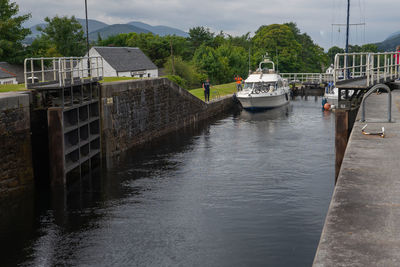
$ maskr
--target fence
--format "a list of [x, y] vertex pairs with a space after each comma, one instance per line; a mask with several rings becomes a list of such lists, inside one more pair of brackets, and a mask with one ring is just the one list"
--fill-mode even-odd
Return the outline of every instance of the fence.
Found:
[[290, 82], [306, 83], [307, 82], [316, 84], [320, 84], [330, 82], [334, 81], [333, 80], [333, 74], [325, 73], [280, 73], [281, 77], [287, 79], [289, 83]]
[[46, 84], [56, 84], [61, 87], [68, 85], [72, 85], [76, 83], [81, 82], [85, 79], [89, 79], [90, 81], [102, 79], [104, 71], [103, 64], [103, 59], [100, 57], [62, 57], [58, 58], [54, 57], [50, 58], [43, 57], [39, 58], [27, 58], [24, 62], [24, 76], [26, 88], [28, 88], [33, 85]]
[[366, 86], [370, 87], [378, 83], [391, 81], [400, 77], [399, 68], [399, 64], [400, 52], [383, 52], [381, 53], [344, 53], [336, 54], [334, 65], [334, 83], [354, 79], [366, 79]]

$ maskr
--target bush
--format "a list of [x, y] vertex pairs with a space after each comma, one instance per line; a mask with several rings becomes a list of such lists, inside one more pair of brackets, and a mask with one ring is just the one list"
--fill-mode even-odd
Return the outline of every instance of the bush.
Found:
[[165, 77], [171, 81], [179, 85], [180, 87], [185, 88], [186, 88], [186, 81], [179, 76], [177, 75], [166, 75]]
[[[180, 77], [184, 82], [186, 86], [185, 88], [196, 88], [200, 86], [201, 86], [203, 79], [205, 75], [201, 74], [190, 62], [185, 61], [180, 57], [175, 57], [174, 60], [175, 75]], [[172, 66], [172, 61], [170, 57], [169, 57], [165, 65], [164, 65], [166, 73], [169, 75], [173, 75]]]

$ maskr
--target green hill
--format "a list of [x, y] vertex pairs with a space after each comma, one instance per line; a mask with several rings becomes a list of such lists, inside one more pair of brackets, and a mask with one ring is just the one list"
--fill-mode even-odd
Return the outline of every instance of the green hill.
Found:
[[99, 32], [101, 37], [103, 39], [104, 39], [110, 36], [119, 34], [124, 33], [136, 32], [137, 33], [149, 33], [150, 31], [130, 25], [126, 24], [114, 24], [97, 30], [89, 33], [89, 40], [92, 41], [97, 41], [98, 37]]
[[178, 29], [166, 26], [158, 25], [160, 26], [154, 26], [144, 23], [136, 21], [134, 21], [127, 23], [127, 24], [135, 26], [140, 28], [145, 29], [149, 31], [161, 36], [172, 35], [180, 36], [184, 37], [188, 37], [189, 36], [188, 33]]
[[397, 33], [392, 34], [386, 39], [382, 42], [378, 43], [377, 44], [379, 51], [395, 51], [397, 45], [400, 45], [400, 32], [395, 32]]

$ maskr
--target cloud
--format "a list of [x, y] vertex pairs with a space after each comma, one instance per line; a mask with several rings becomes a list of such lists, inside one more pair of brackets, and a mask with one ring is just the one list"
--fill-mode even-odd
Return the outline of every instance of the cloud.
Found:
[[[276, 0], [232, 0], [228, 2], [220, 0], [204, 0], [200, 1], [194, 0], [148, 0], [142, 1], [120, 0], [88, 0], [88, 12], [89, 18], [99, 20], [109, 24], [124, 23], [131, 21], [140, 21], [154, 25], [163, 25], [175, 27], [186, 31], [195, 26], [205, 26], [216, 32], [222, 30], [230, 34], [239, 35], [249, 32], [255, 32], [260, 26], [275, 23], [296, 22], [301, 31], [309, 34], [317, 43], [326, 48], [332, 45], [334, 40], [339, 40], [343, 37], [338, 35], [337, 29], [332, 29], [331, 23], [346, 23], [346, 0], [333, 0], [329, 1], [311, 0], [288, 0], [284, 1]], [[365, 0], [352, 1], [351, 18], [352, 23], [363, 21], [367, 23], [363, 39], [367, 42], [375, 42], [382, 41], [390, 34], [400, 30], [398, 10], [398, 3], [393, 0], [385, 0], [365, 3]], [[83, 0], [56, 1], [44, 0], [15, 0], [20, 7], [21, 13], [33, 13], [28, 26], [43, 22], [44, 17], [59, 15], [75, 16], [81, 18], [85, 17]], [[358, 42], [356, 36], [359, 30], [362, 35], [364, 31], [361, 26], [355, 34], [356, 29], [352, 29], [354, 42]]]

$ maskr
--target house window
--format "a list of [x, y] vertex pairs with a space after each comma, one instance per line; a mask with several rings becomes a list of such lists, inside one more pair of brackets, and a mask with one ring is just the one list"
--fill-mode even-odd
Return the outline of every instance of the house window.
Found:
[[150, 77], [150, 73], [146, 74], [149, 76], [147, 77]]

